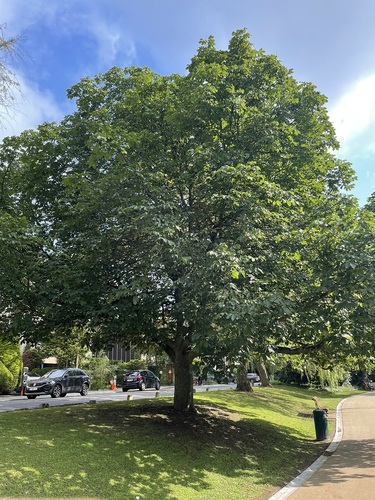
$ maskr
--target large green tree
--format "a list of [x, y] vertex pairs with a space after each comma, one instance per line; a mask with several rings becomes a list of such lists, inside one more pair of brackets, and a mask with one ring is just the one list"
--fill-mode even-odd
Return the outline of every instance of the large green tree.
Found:
[[[338, 145], [325, 108], [326, 99], [312, 84], [297, 82], [276, 57], [254, 49], [245, 30], [234, 33], [227, 50], [218, 50], [212, 37], [202, 42], [185, 75], [159, 76], [147, 68], [115, 68], [92, 79], [85, 78], [67, 92], [69, 97], [76, 100], [77, 110], [58, 125], [47, 124], [4, 141], [1, 150], [4, 213], [24, 218], [24, 242], [19, 253], [13, 253], [19, 275], [16, 288], [5, 287], [4, 302], [10, 304], [2, 318], [3, 330], [11, 328], [32, 341], [66, 333], [83, 326], [93, 346], [116, 340], [135, 344], [141, 349], [153, 344], [160, 346], [174, 362], [176, 377], [174, 404], [177, 410], [193, 409], [192, 362], [196, 355], [246, 358], [249, 351], [265, 355], [272, 351], [297, 349], [338, 351], [347, 332], [337, 328], [351, 298], [357, 300], [348, 313], [350, 320], [358, 313], [358, 290], [368, 258], [367, 223], [357, 220], [361, 216], [355, 200], [340, 194], [340, 190], [350, 188], [354, 178], [352, 168], [332, 155]], [[357, 245], [362, 240], [362, 267], [352, 266], [349, 244]], [[343, 293], [351, 276], [356, 277], [347, 294]], [[344, 241], [348, 252], [343, 257], [339, 247]], [[347, 221], [353, 231], [345, 231]]]

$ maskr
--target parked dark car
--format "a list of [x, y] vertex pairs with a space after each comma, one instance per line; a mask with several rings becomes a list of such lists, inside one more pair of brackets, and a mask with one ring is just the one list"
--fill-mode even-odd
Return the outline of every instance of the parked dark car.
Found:
[[142, 391], [148, 388], [154, 388], [159, 391], [160, 387], [160, 380], [152, 371], [148, 370], [140, 370], [127, 373], [123, 377], [122, 386], [122, 390], [125, 392], [131, 389], [137, 389]]
[[235, 383], [236, 381], [236, 376], [232, 373], [227, 373], [225, 374], [220, 374], [215, 377], [216, 382], [219, 384], [223, 383], [224, 384]]
[[64, 397], [69, 393], [79, 393], [83, 396], [87, 395], [90, 385], [90, 378], [83, 370], [76, 368], [69, 368], [67, 369], [55, 369], [48, 372], [42, 376], [40, 378], [26, 381], [24, 389], [24, 394], [29, 399], [34, 399], [38, 396], [43, 395], [51, 395], [52, 398]]

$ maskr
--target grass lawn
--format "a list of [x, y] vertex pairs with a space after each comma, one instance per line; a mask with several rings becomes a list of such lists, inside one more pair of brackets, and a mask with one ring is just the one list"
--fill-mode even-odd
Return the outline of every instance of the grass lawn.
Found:
[[[332, 418], [338, 402], [354, 391], [332, 393], [282, 386], [269, 389], [256, 387], [254, 393], [239, 393], [233, 390], [211, 391], [194, 395], [199, 414], [177, 414], [173, 412], [171, 398], [155, 398], [148, 400], [129, 401], [48, 408], [0, 414], [0, 497], [47, 498], [115, 499], [166, 500], [226, 500], [266, 498], [290, 480], [321, 453], [328, 443], [314, 442], [315, 436], [314, 422], [310, 415], [314, 409], [313, 396], [318, 396], [322, 404], [330, 407]], [[334, 429], [331, 420], [330, 432], [333, 437]]]

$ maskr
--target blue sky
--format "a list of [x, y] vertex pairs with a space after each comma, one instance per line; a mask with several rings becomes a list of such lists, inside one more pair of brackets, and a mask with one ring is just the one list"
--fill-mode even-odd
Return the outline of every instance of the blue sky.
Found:
[[27, 128], [34, 128], [45, 121], [58, 121], [73, 109], [73, 104], [66, 97], [66, 90], [84, 77], [107, 71], [111, 66], [146, 65], [161, 74], [184, 73], [186, 66], [197, 50], [200, 39], [213, 35], [219, 48], [226, 48], [232, 32], [247, 27], [255, 48], [277, 55], [285, 66], [292, 69], [297, 80], [313, 82], [328, 99], [327, 107], [341, 145], [338, 156], [351, 162], [359, 177], [353, 192], [362, 205], [375, 190], [375, 29], [375, 0], [215, 0], [73, 0], [0, 0], [0, 25], [6, 24], [5, 36], [22, 35], [21, 46], [22, 59], [17, 66], [22, 92], [8, 118], [5, 130], [0, 130], [0, 137], [16, 134]]

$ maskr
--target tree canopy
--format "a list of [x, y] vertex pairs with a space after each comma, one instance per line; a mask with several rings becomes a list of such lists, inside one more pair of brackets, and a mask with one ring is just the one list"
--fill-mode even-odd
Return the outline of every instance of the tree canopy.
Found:
[[[338, 144], [325, 107], [326, 99], [311, 83], [298, 82], [276, 57], [254, 48], [245, 29], [233, 33], [227, 50], [217, 50], [213, 36], [201, 42], [184, 75], [159, 76], [148, 68], [114, 68], [93, 78], [84, 78], [67, 92], [76, 102], [76, 111], [57, 124], [49, 123], [5, 140], [0, 148], [1, 174], [2, 253], [8, 264], [1, 270], [2, 332], [14, 332], [30, 342], [83, 328], [91, 345], [103, 345], [117, 340], [143, 348], [157, 344], [173, 359], [176, 374], [175, 409], [193, 409], [192, 362], [197, 355], [236, 360], [250, 351], [267, 357], [281, 352], [316, 352], [328, 362], [349, 354], [372, 356], [374, 219], [370, 211], [360, 209], [355, 198], [342, 192], [350, 190], [356, 177], [350, 165], [334, 156]], [[21, 222], [14, 231], [12, 220]]]

